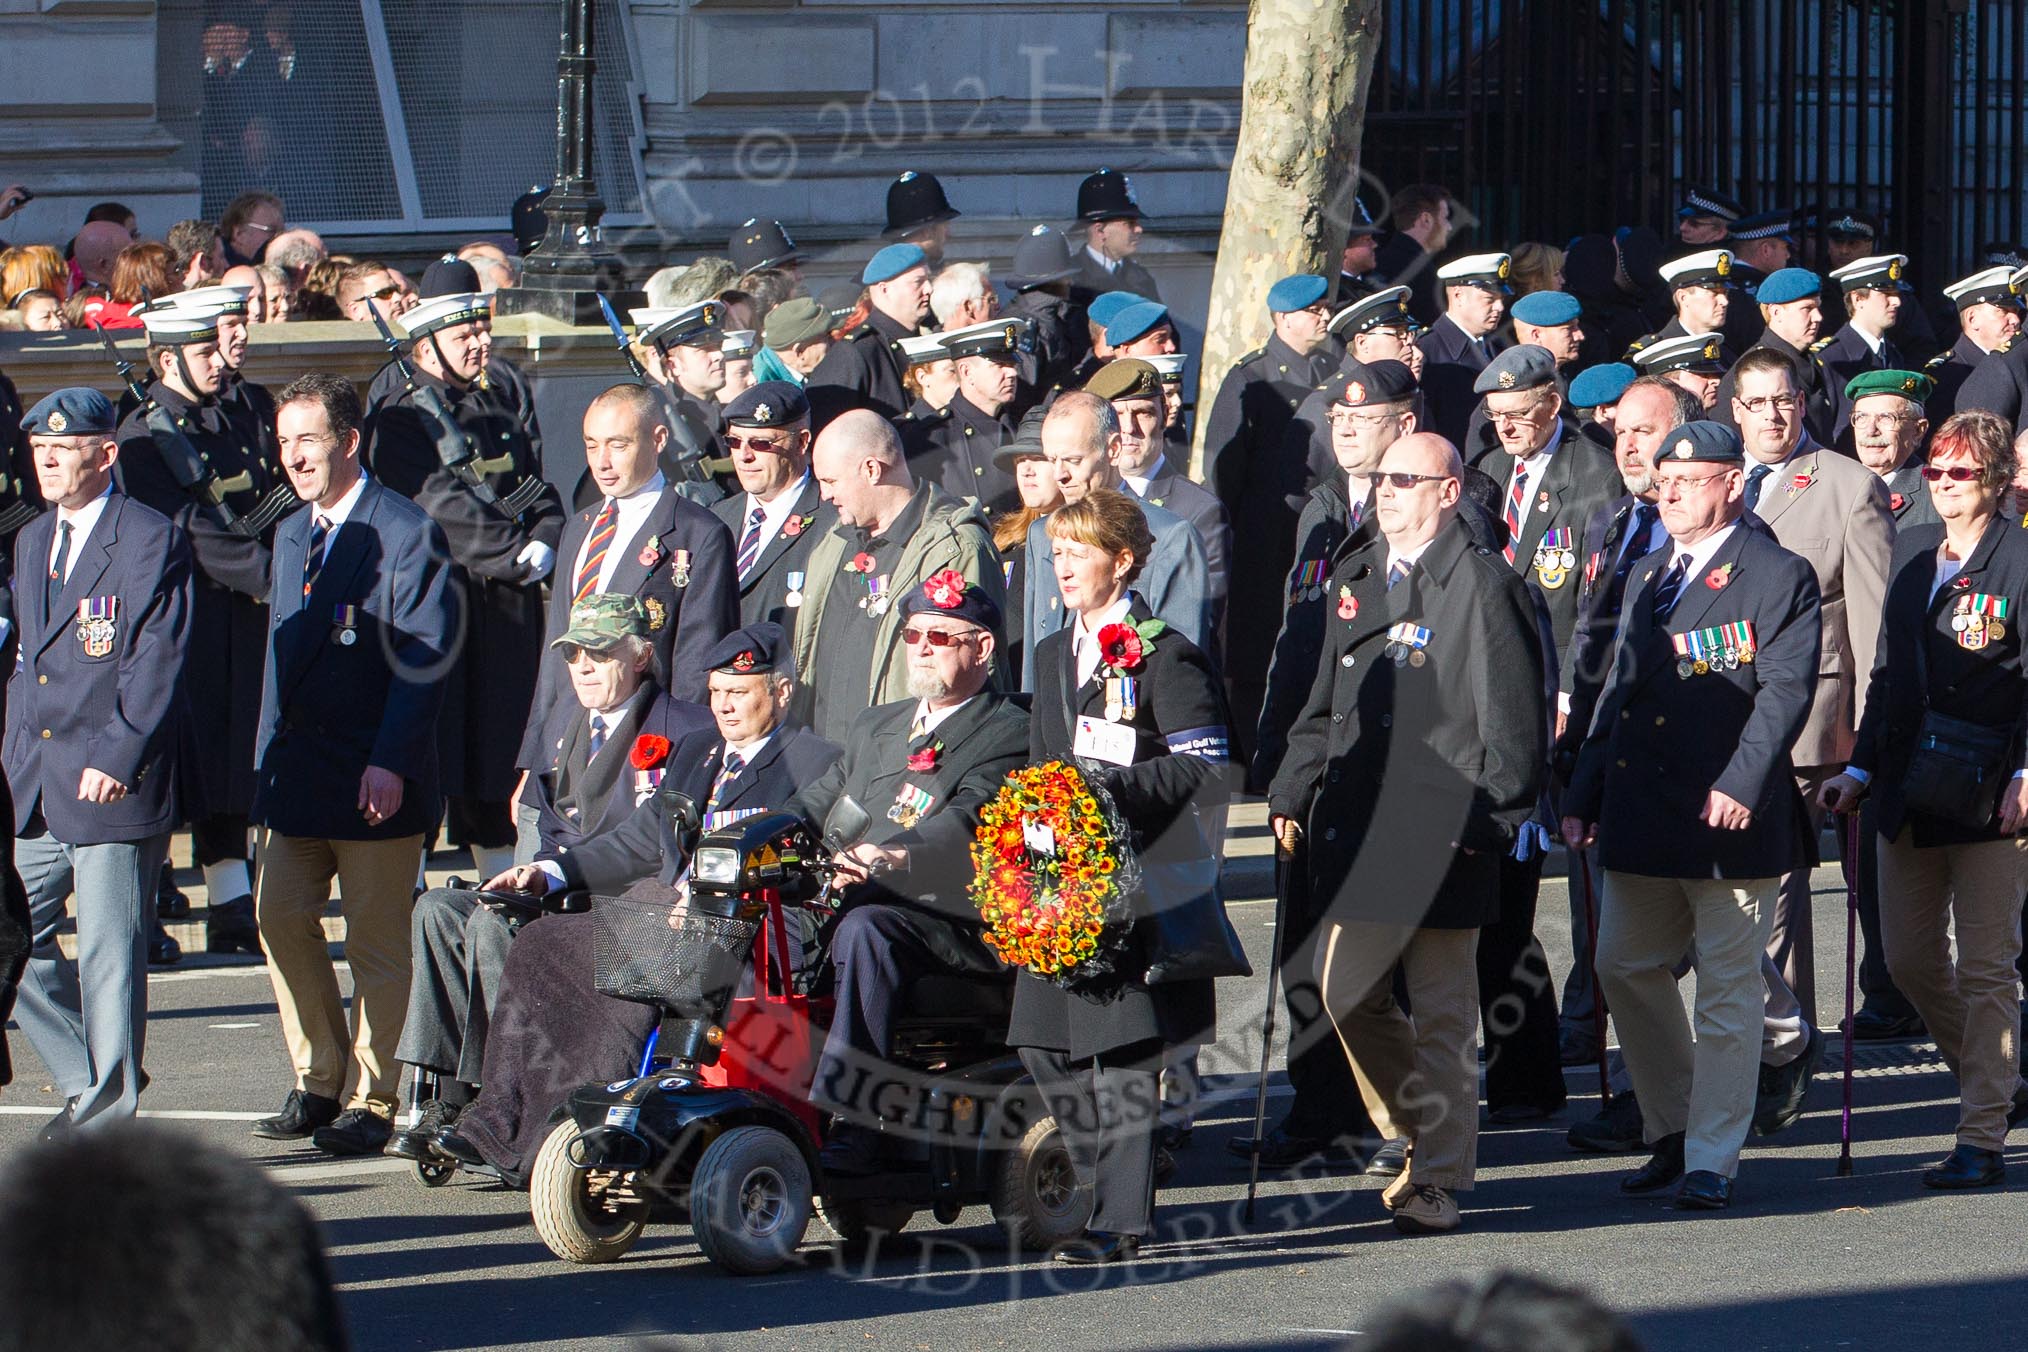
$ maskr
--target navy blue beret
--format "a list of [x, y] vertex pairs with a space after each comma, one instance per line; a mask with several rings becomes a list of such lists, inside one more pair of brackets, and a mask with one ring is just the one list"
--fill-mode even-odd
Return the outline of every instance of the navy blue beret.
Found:
[[771, 672], [788, 665], [790, 650], [788, 634], [780, 625], [764, 621], [737, 629], [725, 635], [705, 655], [704, 664], [707, 671], [720, 671], [741, 675]]
[[810, 410], [808, 399], [802, 387], [790, 381], [772, 380], [757, 383], [741, 393], [726, 407], [723, 417], [726, 425], [763, 429], [786, 427], [808, 418]]
[[1684, 424], [1666, 436], [1656, 455], [1656, 465], [1667, 462], [1705, 462], [1738, 463], [1744, 460], [1743, 446], [1738, 433], [1723, 424], [1708, 420], [1699, 420]]
[[28, 411], [21, 424], [22, 430], [30, 434], [55, 435], [92, 435], [113, 433], [117, 424], [113, 406], [99, 390], [86, 387], [71, 387], [58, 390], [43, 398]]
[[904, 598], [902, 612], [903, 619], [924, 613], [951, 617], [969, 622], [998, 636], [1001, 630], [1002, 614], [999, 605], [978, 586], [970, 583], [954, 569], [945, 569], [933, 574]]

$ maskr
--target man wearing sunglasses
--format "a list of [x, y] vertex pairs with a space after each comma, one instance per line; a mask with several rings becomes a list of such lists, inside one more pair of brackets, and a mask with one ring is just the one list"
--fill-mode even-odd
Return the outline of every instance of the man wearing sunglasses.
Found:
[[409, 297], [394, 274], [384, 263], [368, 260], [348, 265], [340, 275], [336, 299], [345, 319], [369, 324], [375, 312], [390, 322], [414, 307], [415, 301]]
[[835, 521], [835, 511], [823, 499], [810, 468], [809, 403], [800, 386], [790, 381], [762, 381], [740, 395], [727, 407], [725, 441], [741, 491], [710, 508], [733, 535], [742, 624], [773, 622], [792, 635], [803, 604], [810, 552]]
[[[1850, 756], [1875, 656], [1895, 527], [1887, 490], [1879, 476], [1854, 460], [1827, 450], [1808, 436], [1794, 364], [1778, 351], [1762, 348], [1749, 353], [1737, 363], [1732, 411], [1745, 443], [1745, 505], [1771, 530], [1779, 544], [1808, 560], [1815, 573], [1822, 606], [1822, 662], [1807, 723], [1793, 748], [1793, 761], [1808, 815], [1809, 839], [1815, 841], [1823, 810], [1816, 805], [1820, 787], [1843, 768]], [[1783, 878], [1768, 953], [1775, 970], [1769, 980], [1762, 1100], [1753, 1125], [1761, 1135], [1779, 1131], [1797, 1118], [1824, 1046], [1817, 1028], [1810, 899], [1810, 858], [1800, 853]]]
[[[1674, 1186], [1677, 1209], [1710, 1210], [1730, 1206], [1739, 1154], [1754, 1116], [1764, 1002], [1762, 972], [1782, 875], [1792, 869], [1804, 824], [1789, 753], [1809, 716], [1819, 671], [1819, 594], [1810, 566], [1746, 522], [1743, 452], [1737, 434], [1715, 421], [1693, 421], [1667, 433], [1654, 464], [1657, 499], [1669, 540], [1636, 565], [1627, 584], [1614, 666], [1562, 802], [1562, 835], [1573, 850], [1598, 842], [1605, 871], [1596, 967], [1636, 1090], [1652, 1159], [1619, 1183], [1626, 1195], [1654, 1195]], [[1674, 973], [1689, 940], [1695, 946], [1697, 977], [1695, 1046]], [[1788, 359], [1770, 351], [1770, 365], [1792, 380]], [[1753, 399], [1756, 374], [1748, 372], [1740, 386]]]

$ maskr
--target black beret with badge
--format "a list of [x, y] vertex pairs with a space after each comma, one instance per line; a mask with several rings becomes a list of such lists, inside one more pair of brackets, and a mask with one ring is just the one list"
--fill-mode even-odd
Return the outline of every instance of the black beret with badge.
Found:
[[1347, 360], [1326, 388], [1334, 405], [1354, 408], [1398, 403], [1410, 398], [1420, 388], [1406, 364], [1393, 360], [1384, 360], [1367, 363]]
[[1656, 454], [1656, 466], [1669, 462], [1738, 464], [1744, 461], [1744, 449], [1738, 433], [1726, 425], [1711, 420], [1696, 420], [1682, 425], [1666, 437]]
[[741, 675], [770, 673], [787, 667], [790, 651], [788, 635], [779, 624], [763, 621], [734, 630], [722, 637], [707, 653], [704, 660], [705, 670]]
[[725, 408], [723, 419], [726, 425], [756, 429], [776, 429], [799, 425], [808, 419], [810, 411], [809, 401], [802, 387], [788, 381], [772, 380], [760, 382], [743, 391]]

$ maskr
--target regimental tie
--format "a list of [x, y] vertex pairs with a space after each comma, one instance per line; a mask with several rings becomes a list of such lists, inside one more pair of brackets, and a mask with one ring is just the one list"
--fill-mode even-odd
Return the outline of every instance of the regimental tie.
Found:
[[1690, 556], [1687, 552], [1679, 554], [1670, 568], [1658, 582], [1652, 596], [1652, 615], [1657, 624], [1666, 622], [1682, 593], [1688, 578]]
[[1754, 464], [1747, 473], [1745, 489], [1745, 499], [1748, 510], [1756, 510], [1767, 479], [1773, 472], [1771, 466], [1764, 464]]
[[727, 748], [718, 774], [715, 779], [706, 804], [707, 812], [716, 809], [725, 790], [729, 785], [745, 768], [746, 762], [738, 753]]
[[314, 519], [305, 557], [302, 590], [303, 598], [308, 598], [324, 564], [326, 548], [332, 527], [327, 516], [320, 514]]
[[617, 503], [608, 496], [594, 521], [585, 546], [584, 558], [576, 576], [573, 593], [574, 603], [583, 601], [597, 591], [601, 570], [617, 531]]
[[1398, 559], [1389, 566], [1386, 578], [1386, 588], [1391, 591], [1395, 585], [1406, 579], [1412, 567], [1411, 563], [1404, 559]]
[[590, 737], [587, 761], [595, 760], [606, 742], [609, 731], [606, 722], [600, 713], [594, 711], [589, 718]]
[[45, 614], [53, 613], [55, 600], [60, 595], [65, 579], [72, 541], [73, 522], [60, 521], [58, 546], [49, 571], [45, 593]]
[[1615, 567], [1606, 601], [1609, 613], [1616, 615], [1623, 604], [1627, 579], [1633, 564], [1648, 551], [1646, 546], [1658, 515], [1658, 509], [1654, 503], [1639, 502], [1634, 509], [1627, 536], [1623, 539], [1619, 559]]
[[1507, 496], [1504, 518], [1508, 537], [1504, 552], [1507, 561], [1512, 564], [1516, 557], [1518, 538], [1527, 503], [1526, 494], [1528, 478], [1528, 472], [1525, 464], [1517, 460], [1511, 488]]
[[909, 740], [912, 742], [925, 736], [928, 730], [925, 715], [919, 712], [913, 721], [909, 733]]
[[757, 561], [761, 551], [762, 527], [765, 517], [764, 509], [758, 505], [752, 508], [748, 518], [746, 530], [739, 545], [736, 564], [739, 582], [744, 583]]

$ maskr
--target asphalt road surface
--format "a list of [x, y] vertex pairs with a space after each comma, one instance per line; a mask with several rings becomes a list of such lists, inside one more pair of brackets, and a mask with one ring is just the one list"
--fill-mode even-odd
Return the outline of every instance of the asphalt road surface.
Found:
[[[1633, 1321], [1647, 1348], [1690, 1352], [1900, 1347], [2019, 1347], [2028, 1293], [2028, 1155], [2010, 1150], [2019, 1179], [1972, 1195], [1926, 1194], [1917, 1175], [1950, 1145], [1953, 1085], [1927, 1043], [1861, 1047], [1855, 1090], [1855, 1175], [1834, 1177], [1839, 1128], [1836, 1035], [1804, 1120], [1785, 1134], [1749, 1145], [1731, 1212], [1680, 1216], [1659, 1202], [1623, 1200], [1613, 1185], [1630, 1160], [1576, 1155], [1563, 1145], [1563, 1128], [1595, 1108], [1595, 1075], [1571, 1071], [1572, 1107], [1545, 1125], [1482, 1132], [1479, 1175], [1460, 1234], [1427, 1240], [1400, 1237], [1385, 1220], [1374, 1183], [1344, 1172], [1268, 1179], [1253, 1226], [1240, 1219], [1246, 1169], [1222, 1145], [1250, 1128], [1263, 979], [1223, 983], [1219, 1043], [1205, 1054], [1214, 1094], [1157, 1210], [1158, 1234], [1137, 1263], [1097, 1272], [1009, 1254], [983, 1207], [944, 1227], [925, 1216], [870, 1255], [847, 1256], [817, 1221], [795, 1267], [762, 1278], [729, 1278], [703, 1259], [684, 1228], [654, 1227], [624, 1262], [577, 1268], [553, 1259], [528, 1222], [527, 1196], [466, 1178], [426, 1191], [398, 1159], [342, 1160], [248, 1136], [245, 1123], [274, 1110], [291, 1084], [264, 967], [190, 963], [152, 978], [147, 1114], [245, 1155], [302, 1198], [320, 1218], [357, 1346], [362, 1349], [570, 1348], [1034, 1348], [1352, 1347], [1379, 1304], [1435, 1279], [1506, 1265], [1581, 1284]], [[1240, 815], [1235, 825], [1232, 916], [1262, 972], [1272, 932], [1263, 828]], [[0, 1092], [0, 1161], [13, 1156], [57, 1105], [31, 1049], [16, 1034], [17, 1083]], [[1823, 1023], [1835, 1029], [1841, 998], [1844, 891], [1832, 869], [1819, 871], [1816, 913]], [[1564, 884], [1554, 868], [1543, 886], [1540, 932], [1559, 980], [1569, 963]]]

